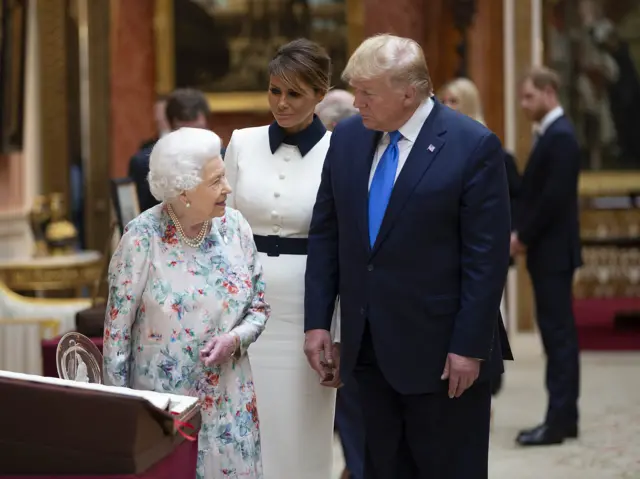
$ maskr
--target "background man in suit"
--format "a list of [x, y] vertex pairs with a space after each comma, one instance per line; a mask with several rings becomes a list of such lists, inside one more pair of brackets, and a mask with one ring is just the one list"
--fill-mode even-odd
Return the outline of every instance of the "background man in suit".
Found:
[[579, 360], [579, 348], [572, 306], [572, 283], [575, 269], [582, 265], [578, 211], [578, 182], [580, 159], [579, 145], [573, 127], [558, 102], [559, 76], [548, 68], [536, 68], [525, 77], [521, 89], [521, 106], [529, 118], [538, 125], [534, 138], [534, 145], [523, 176], [517, 204], [511, 250], [513, 254], [527, 253], [527, 265], [534, 288], [537, 321], [547, 357], [546, 384], [549, 400], [546, 416], [542, 425], [521, 432], [516, 440], [522, 445], [545, 445], [562, 443], [565, 438], [575, 438], [578, 434]]
[[[202, 92], [192, 89], [177, 89], [169, 95], [166, 101], [165, 112], [167, 123], [172, 131], [183, 127], [208, 128], [208, 119], [210, 111], [207, 99]], [[149, 157], [157, 139], [143, 144], [138, 152], [130, 159], [128, 176], [136, 183], [139, 205], [142, 212], [154, 206], [159, 203], [150, 192], [147, 178], [149, 173]], [[159, 134], [163, 134], [162, 129]]]
[[[343, 450], [346, 467], [339, 479], [362, 479], [364, 463], [364, 428], [358, 395], [357, 384], [352, 380], [346, 380], [338, 390], [336, 395], [335, 426], [339, 435]], [[355, 97], [346, 90], [334, 89], [329, 91], [317, 106], [315, 112], [328, 130], [333, 131], [336, 125], [343, 120], [357, 114], [358, 110], [353, 105]]]
[[[422, 49], [414, 40], [381, 34], [365, 41], [352, 56], [343, 75], [353, 88], [360, 115], [341, 121], [335, 128], [325, 162], [310, 229], [305, 291], [305, 354], [322, 379], [338, 374], [338, 362], [343, 378], [352, 374], [358, 385], [364, 418], [366, 448], [364, 477], [368, 479], [487, 479], [490, 408], [490, 376], [502, 368], [502, 352], [511, 357], [498, 309], [509, 263], [509, 199], [502, 148], [496, 136], [476, 121], [447, 108], [432, 98], [432, 86]], [[341, 312], [341, 352], [334, 354], [329, 332], [335, 301], [339, 293]], [[411, 471], [398, 475], [404, 455], [412, 464]]]

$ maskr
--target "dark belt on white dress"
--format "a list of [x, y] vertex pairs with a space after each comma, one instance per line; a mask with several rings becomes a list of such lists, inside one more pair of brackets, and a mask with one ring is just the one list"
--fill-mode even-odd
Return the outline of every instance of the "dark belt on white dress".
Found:
[[254, 240], [258, 251], [266, 254], [269, 256], [292, 255], [306, 255], [307, 253], [308, 238], [290, 238], [273, 235], [266, 236], [254, 235]]

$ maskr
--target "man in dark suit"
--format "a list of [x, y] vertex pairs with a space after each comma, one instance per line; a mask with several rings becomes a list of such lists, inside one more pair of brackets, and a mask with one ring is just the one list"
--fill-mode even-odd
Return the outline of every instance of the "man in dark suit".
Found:
[[[210, 111], [207, 99], [202, 92], [192, 89], [177, 89], [168, 96], [165, 109], [166, 119], [171, 130], [176, 130], [182, 127], [208, 128], [208, 119]], [[144, 143], [136, 154], [130, 159], [128, 175], [135, 182], [141, 211], [145, 211], [159, 203], [150, 192], [147, 178], [149, 173], [149, 157], [157, 139]], [[163, 131], [159, 131], [160, 136]]]
[[[338, 390], [336, 395], [335, 426], [339, 436], [346, 466], [339, 479], [362, 479], [364, 463], [364, 428], [358, 395], [357, 384], [353, 380], [345, 382]], [[316, 113], [328, 130], [332, 131], [339, 122], [358, 113], [357, 109], [353, 106], [354, 98], [350, 92], [338, 89], [330, 90], [322, 101], [316, 107]]]
[[562, 443], [566, 438], [576, 438], [578, 433], [579, 361], [579, 348], [572, 306], [572, 284], [575, 270], [582, 265], [578, 210], [578, 182], [580, 159], [580, 149], [574, 130], [558, 101], [559, 76], [548, 68], [535, 68], [525, 78], [521, 88], [521, 106], [529, 118], [538, 125], [531, 154], [524, 173], [517, 202], [514, 229], [511, 242], [512, 254], [521, 254], [526, 251], [528, 268], [533, 284], [536, 308], [536, 317], [547, 359], [546, 382], [549, 398], [546, 416], [542, 425], [521, 432], [516, 440], [522, 445], [545, 445]]
[[[337, 387], [341, 375], [357, 381], [364, 420], [366, 445], [364, 475], [365, 479], [487, 479], [490, 412], [490, 377], [502, 371], [502, 357], [512, 358], [498, 309], [509, 264], [509, 199], [502, 147], [497, 137], [482, 125], [432, 99], [432, 86], [422, 49], [414, 40], [381, 34], [367, 40], [355, 51], [342, 77], [352, 85], [359, 114], [338, 124], [332, 134], [310, 227], [305, 292], [305, 352], [312, 368], [317, 371], [323, 384]], [[329, 332], [336, 296], [341, 296], [341, 349], [332, 345]]]

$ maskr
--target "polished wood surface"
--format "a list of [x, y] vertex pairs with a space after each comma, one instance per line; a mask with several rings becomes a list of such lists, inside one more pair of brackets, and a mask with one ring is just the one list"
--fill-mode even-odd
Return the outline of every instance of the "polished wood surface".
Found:
[[485, 120], [488, 127], [498, 135], [503, 142], [505, 141], [505, 130], [504, 123], [505, 119], [504, 96], [504, 53], [503, 2], [494, 0], [476, 0], [477, 12], [468, 35], [469, 53], [468, 57], [470, 78], [474, 81], [478, 88], [482, 102]]

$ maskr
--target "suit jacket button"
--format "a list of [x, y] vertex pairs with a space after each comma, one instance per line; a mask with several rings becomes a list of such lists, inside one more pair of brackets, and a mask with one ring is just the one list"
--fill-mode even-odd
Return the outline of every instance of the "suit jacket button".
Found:
[[367, 268], [369, 272], [373, 271], [374, 270], [374, 266], [370, 264], [369, 264]]
[[363, 315], [365, 315], [366, 311], [364, 307], [363, 306], [360, 310], [360, 314]]

